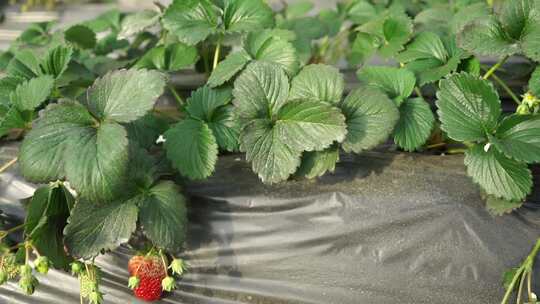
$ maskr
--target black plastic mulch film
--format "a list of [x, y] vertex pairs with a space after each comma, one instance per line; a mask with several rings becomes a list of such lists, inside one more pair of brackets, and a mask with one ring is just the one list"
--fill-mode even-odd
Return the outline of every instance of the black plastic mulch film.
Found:
[[[540, 204], [540, 195], [535, 193], [525, 206], [510, 215], [495, 218], [486, 211], [477, 186], [467, 177], [461, 156], [431, 156], [416, 154], [384, 153], [367, 153], [357, 157], [345, 156], [334, 172], [316, 180], [295, 180], [273, 186], [264, 186], [241, 158], [235, 156], [221, 157], [217, 171], [209, 180], [184, 186], [190, 197], [190, 217], [189, 238], [185, 255], [191, 266], [189, 273], [179, 282], [179, 289], [158, 303], [200, 303], [211, 304], [246, 303], [268, 304], [289, 303], [351, 304], [491, 304], [500, 303], [504, 291], [501, 285], [501, 276], [504, 271], [517, 265], [528, 254], [540, 232]], [[41, 283], [34, 296], [24, 296], [13, 281], [0, 288], [0, 303], [79, 303], [78, 280], [66, 273], [52, 270], [47, 276], [40, 278]], [[122, 247], [97, 259], [104, 271], [103, 290], [106, 294], [105, 303], [143, 303], [136, 300], [127, 287], [127, 262], [132, 252]], [[0, 176], [0, 208], [20, 221], [24, 216], [18, 200], [30, 196], [35, 186], [27, 183], [18, 175], [16, 168]], [[3, 146], [0, 150], [0, 161], [4, 161], [17, 154], [16, 147]], [[538, 266], [533, 277], [538, 279], [532, 289], [540, 291], [540, 272]]]

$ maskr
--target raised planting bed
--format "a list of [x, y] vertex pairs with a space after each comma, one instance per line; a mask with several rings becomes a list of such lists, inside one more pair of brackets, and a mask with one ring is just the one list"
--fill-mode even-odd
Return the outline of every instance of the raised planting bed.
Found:
[[474, 0], [443, 3], [390, 2], [353, 0], [314, 13], [310, 2], [288, 3], [278, 10], [261, 0], [179, 0], [130, 14], [114, 9], [89, 20], [78, 20], [64, 28], [47, 22], [29, 26], [0, 57], [0, 136], [3, 144], [0, 167], [0, 299], [8, 302], [125, 303], [139, 300], [190, 303], [502, 303], [536, 303], [540, 224], [537, 179], [540, 156], [540, 29], [540, 4], [532, 0], [497, 2]]
[[[190, 198], [188, 238], [183, 256], [191, 265], [190, 271], [179, 282], [177, 291], [168, 295], [164, 303], [382, 303], [497, 303], [502, 297], [499, 274], [520, 261], [540, 231], [538, 191], [526, 205], [510, 215], [497, 217], [486, 210], [478, 188], [467, 178], [462, 156], [433, 156], [398, 153], [371, 152], [355, 157], [343, 157], [334, 173], [315, 180], [299, 180], [273, 186], [264, 186], [251, 171], [250, 166], [235, 155], [220, 158], [215, 174], [205, 182], [188, 183], [185, 187]], [[57, 299], [58, 303], [72, 303], [78, 298], [77, 279], [58, 270], [41, 279], [40, 287], [32, 299], [21, 295], [14, 283], [1, 287], [0, 299], [21, 303], [48, 303], [46, 299]], [[103, 290], [107, 295], [107, 303], [124, 303], [132, 300], [127, 288], [127, 273], [125, 266], [133, 252], [132, 248], [123, 247], [96, 260], [103, 271]], [[9, 178], [15, 170], [2, 176], [2, 188], [8, 191], [0, 199], [13, 202], [13, 197], [29, 197], [33, 189], [19, 186], [25, 181], [20, 177]], [[21, 210], [16, 208], [8, 214], [21, 221]], [[533, 287], [536, 291], [540, 287], [536, 282]]]

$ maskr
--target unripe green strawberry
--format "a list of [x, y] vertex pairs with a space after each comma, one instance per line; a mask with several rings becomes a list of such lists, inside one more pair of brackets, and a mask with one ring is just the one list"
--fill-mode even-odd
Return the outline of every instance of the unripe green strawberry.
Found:
[[31, 269], [30, 265], [25, 264], [20, 266], [20, 275], [24, 277], [31, 276], [32, 274], [32, 267]]
[[39, 256], [34, 262], [36, 271], [42, 274], [47, 274], [49, 269], [49, 259], [45, 256]]
[[35, 289], [39, 284], [38, 280], [32, 275], [30, 274], [31, 275], [27, 275], [21, 276], [21, 277], [19, 281], [19, 286], [23, 292], [27, 295], [31, 295], [34, 293]]
[[163, 291], [171, 292], [176, 286], [176, 283], [174, 278], [170, 276], [166, 276], [162, 281], [162, 287]]
[[170, 267], [171, 269], [173, 274], [175, 274], [182, 275], [187, 269], [187, 264], [181, 259], [176, 258], [171, 262]]
[[516, 110], [516, 114], [521, 115], [527, 115], [531, 112], [528, 106], [524, 103], [523, 103], [519, 105]]
[[81, 273], [84, 267], [82, 263], [78, 261], [77, 261], [70, 263], [71, 268], [71, 272], [73, 275], [77, 275]]
[[7, 282], [8, 280], [8, 273], [4, 270], [0, 270], [0, 285], [1, 285]]

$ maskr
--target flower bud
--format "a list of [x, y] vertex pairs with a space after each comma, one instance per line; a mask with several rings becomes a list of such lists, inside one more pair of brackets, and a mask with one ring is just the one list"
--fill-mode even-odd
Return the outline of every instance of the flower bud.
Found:
[[49, 259], [45, 256], [39, 256], [34, 262], [36, 271], [42, 274], [47, 274], [49, 269]]

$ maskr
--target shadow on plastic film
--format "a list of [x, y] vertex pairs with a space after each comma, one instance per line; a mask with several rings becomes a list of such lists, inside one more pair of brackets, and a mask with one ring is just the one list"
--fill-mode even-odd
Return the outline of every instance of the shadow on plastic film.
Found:
[[[242, 277], [242, 273], [238, 269], [237, 257], [232, 247], [235, 232], [231, 215], [234, 212], [227, 201], [208, 198], [200, 196], [194, 196], [189, 199], [188, 214], [190, 224], [189, 227], [188, 238], [185, 245], [188, 249], [186, 253], [190, 267], [190, 271], [203, 276], [223, 276], [233, 279]], [[195, 284], [190, 284], [190, 279], [180, 282], [180, 289], [181, 293], [194, 294], [210, 298], [221, 298], [225, 295], [216, 295], [217, 290], [207, 285], [204, 280]], [[195, 254], [196, 261], [190, 262], [190, 255]]]

